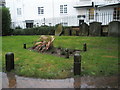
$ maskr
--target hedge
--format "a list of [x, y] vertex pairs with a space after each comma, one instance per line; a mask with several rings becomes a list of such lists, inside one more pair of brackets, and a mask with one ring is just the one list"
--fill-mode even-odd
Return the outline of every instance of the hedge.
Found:
[[10, 12], [8, 8], [2, 7], [1, 9], [0, 7], [0, 11], [2, 8], [2, 35], [11, 35], [12, 31], [12, 29], [10, 29], [11, 23], [11, 17]]
[[54, 35], [55, 31], [54, 32], [54, 27], [50, 26], [52, 27], [41, 26], [41, 27], [32, 28], [22, 29], [17, 29], [13, 30], [13, 35]]

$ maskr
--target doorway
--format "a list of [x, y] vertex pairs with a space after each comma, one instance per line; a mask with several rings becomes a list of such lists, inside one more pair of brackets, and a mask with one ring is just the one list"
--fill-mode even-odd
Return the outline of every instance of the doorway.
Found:
[[33, 23], [26, 23], [26, 28], [32, 28], [33, 27]]

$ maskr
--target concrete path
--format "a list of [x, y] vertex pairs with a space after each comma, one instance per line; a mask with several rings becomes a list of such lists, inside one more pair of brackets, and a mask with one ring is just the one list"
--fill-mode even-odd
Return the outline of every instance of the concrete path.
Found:
[[114, 76], [108, 77], [91, 77], [87, 76], [81, 77], [72, 78], [64, 79], [42, 79], [30, 78], [22, 77], [15, 75], [12, 73], [2, 73], [2, 88], [118, 88], [118, 77]]

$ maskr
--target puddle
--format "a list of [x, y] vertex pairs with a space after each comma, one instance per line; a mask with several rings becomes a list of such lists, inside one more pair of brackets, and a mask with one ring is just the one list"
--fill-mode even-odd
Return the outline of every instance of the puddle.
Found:
[[62, 79], [40, 79], [32, 78], [22, 77], [18, 76], [13, 73], [2, 73], [2, 88], [118, 88], [118, 77], [114, 76], [108, 77], [91, 77], [87, 76], [81, 77], [72, 78]]

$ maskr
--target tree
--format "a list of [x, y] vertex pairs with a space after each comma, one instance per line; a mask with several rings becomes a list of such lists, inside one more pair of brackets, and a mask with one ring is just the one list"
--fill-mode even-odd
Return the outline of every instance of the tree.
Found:
[[12, 32], [10, 28], [11, 26], [11, 17], [9, 9], [5, 7], [4, 7], [0, 8], [1, 10], [2, 8], [2, 35], [10, 35]]

